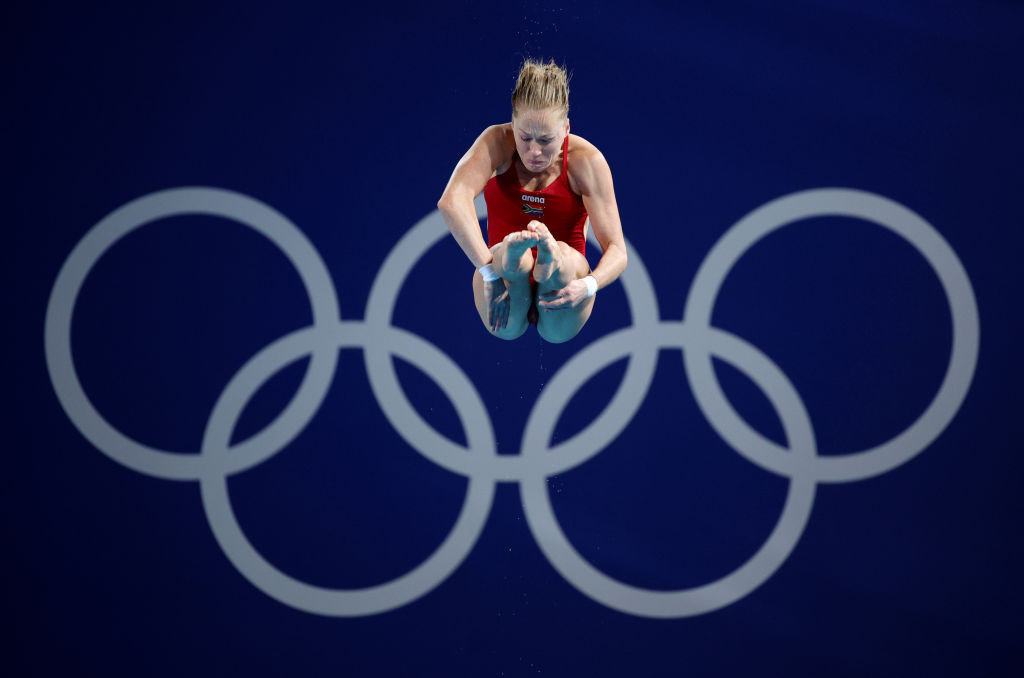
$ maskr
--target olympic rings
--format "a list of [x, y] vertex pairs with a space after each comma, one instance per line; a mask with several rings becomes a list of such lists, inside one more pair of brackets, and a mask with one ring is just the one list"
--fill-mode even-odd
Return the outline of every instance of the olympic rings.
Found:
[[[669, 618], [699, 615], [734, 603], [764, 583], [787, 560], [808, 522], [818, 482], [851, 482], [887, 472], [926, 450], [959, 411], [975, 373], [980, 335], [977, 305], [969, 279], [956, 254], [929, 223], [902, 205], [881, 196], [852, 189], [816, 189], [783, 196], [749, 213], [719, 239], [700, 267], [688, 297], [683, 322], [661, 321], [651, 281], [639, 256], [629, 247], [631, 266], [622, 277], [633, 325], [593, 342], [570, 359], [546, 385], [526, 421], [520, 455], [498, 455], [493, 428], [480, 394], [460, 367], [434, 345], [391, 324], [396, 298], [416, 260], [449, 232], [437, 211], [422, 219], [391, 249], [371, 287], [365, 321], [341, 321], [336, 294], [322, 259], [302, 233], [281, 214], [253, 198], [221, 189], [196, 187], [162, 190], [129, 202], [95, 224], [72, 251], [59, 272], [47, 308], [44, 338], [47, 367], [59, 401], [76, 428], [100, 451], [131, 469], [161, 478], [199, 481], [203, 505], [214, 536], [235, 568], [261, 591], [285, 604], [314, 614], [361, 617], [402, 607], [436, 588], [466, 559], [487, 522], [497, 482], [519, 482], [527, 523], [548, 560], [571, 585], [603, 605], [634, 615]], [[903, 432], [869, 450], [837, 456], [818, 456], [812, 424], [798, 392], [776, 364], [747, 341], [709, 325], [720, 285], [743, 253], [760, 239], [794, 221], [825, 215], [852, 216], [889, 228], [911, 243], [934, 269], [946, 294], [953, 322], [953, 345], [945, 378], [927, 410]], [[131, 439], [112, 427], [91, 404], [77, 377], [71, 353], [70, 325], [78, 295], [89, 271], [122, 236], [154, 220], [180, 214], [210, 214], [235, 220], [269, 237], [297, 269], [310, 298], [314, 323], [271, 343], [243, 365], [218, 397], [208, 420], [199, 454], [180, 454], [157, 449]], [[789, 479], [790, 486], [779, 520], [761, 548], [736, 570], [711, 583], [680, 591], [648, 591], [610, 578], [578, 555], [560, 528], [548, 495], [546, 478], [587, 462], [626, 428], [645, 399], [654, 376], [658, 351], [681, 348], [688, 381], [703, 414], [723, 440], [751, 462]], [[326, 589], [297, 580], [271, 565], [249, 542], [235, 518], [227, 490], [227, 478], [262, 463], [288, 446], [318, 411], [333, 380], [340, 348], [362, 348], [372, 392], [394, 431], [429, 461], [468, 478], [468, 491], [454, 529], [422, 564], [392, 581], [358, 590]], [[230, 446], [231, 434], [244, 407], [265, 382], [285, 367], [308, 356], [312, 357], [298, 392], [280, 414], [255, 436]], [[436, 431], [412, 407], [394, 373], [393, 354], [413, 364], [436, 383], [452, 403], [467, 437], [464, 448]], [[711, 367], [715, 356], [745, 373], [777, 410], [787, 441], [785, 448], [765, 437], [744, 421], [727, 400]], [[551, 448], [550, 443], [559, 416], [578, 389], [597, 372], [622, 357], [629, 357], [626, 373], [607, 407], [579, 433]], [[485, 217], [484, 201], [477, 199], [477, 216]]]

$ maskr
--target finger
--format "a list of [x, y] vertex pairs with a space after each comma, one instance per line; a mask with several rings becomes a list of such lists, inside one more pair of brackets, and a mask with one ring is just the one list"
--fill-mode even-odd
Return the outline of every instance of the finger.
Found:
[[489, 310], [489, 326], [493, 332], [498, 328], [500, 322], [501, 310], [501, 306], [500, 302], [496, 300], [492, 300]]
[[567, 295], [560, 297], [552, 302], [554, 310], [571, 310], [574, 306], [573, 301], [571, 297]]
[[538, 299], [546, 302], [563, 301], [567, 299], [568, 295], [564, 294], [562, 290], [556, 290], [547, 292], [538, 295]]
[[496, 330], [499, 327], [501, 319], [501, 305], [499, 299], [493, 299], [489, 307], [489, 326], [492, 331]]

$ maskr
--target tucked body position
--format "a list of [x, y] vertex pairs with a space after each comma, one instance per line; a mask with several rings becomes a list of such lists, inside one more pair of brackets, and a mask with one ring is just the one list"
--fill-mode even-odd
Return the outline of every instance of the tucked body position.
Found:
[[[487, 127], [458, 162], [438, 204], [451, 233], [476, 269], [472, 282], [477, 312], [490, 333], [502, 339], [517, 339], [534, 323], [541, 337], [554, 344], [574, 338], [593, 312], [596, 291], [614, 282], [626, 268], [627, 255], [609, 166], [600, 151], [589, 141], [570, 133], [567, 73], [556, 64], [528, 60], [522, 66], [512, 98], [512, 121]], [[592, 228], [603, 253], [592, 272], [585, 257], [587, 227]], [[488, 210], [487, 242], [485, 242], [472, 201], [483, 190]]]

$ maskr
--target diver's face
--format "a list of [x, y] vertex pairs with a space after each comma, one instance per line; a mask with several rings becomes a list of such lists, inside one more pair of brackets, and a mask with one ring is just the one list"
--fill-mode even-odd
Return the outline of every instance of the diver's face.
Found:
[[555, 109], [521, 111], [513, 116], [512, 123], [516, 146], [520, 158], [528, 171], [538, 173], [547, 170], [558, 158], [565, 138], [569, 130], [569, 120]]

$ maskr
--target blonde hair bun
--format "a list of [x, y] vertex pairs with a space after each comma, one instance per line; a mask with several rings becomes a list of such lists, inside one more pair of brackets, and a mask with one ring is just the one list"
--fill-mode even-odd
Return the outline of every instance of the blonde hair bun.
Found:
[[569, 106], [568, 74], [564, 68], [558, 65], [552, 60], [545, 62], [526, 58], [521, 67], [512, 99], [513, 118], [519, 111], [554, 109], [560, 112], [564, 118], [568, 116]]

